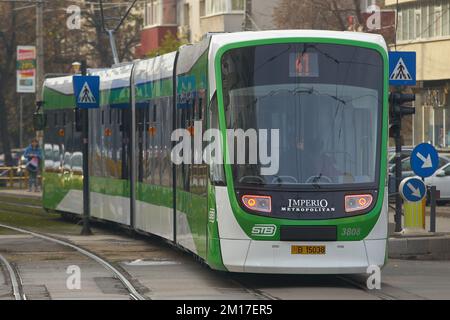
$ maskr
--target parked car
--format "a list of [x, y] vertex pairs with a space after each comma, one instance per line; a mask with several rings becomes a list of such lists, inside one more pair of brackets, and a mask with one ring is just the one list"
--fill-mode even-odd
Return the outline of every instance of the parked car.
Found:
[[[391, 167], [395, 165], [395, 147], [389, 147], [388, 152], [388, 168], [391, 169]], [[414, 149], [414, 146], [403, 146], [402, 149], [401, 155], [401, 159], [403, 160], [410, 157], [411, 154], [413, 149]]]
[[440, 191], [440, 202], [446, 202], [450, 201], [450, 163], [447, 163], [435, 172], [432, 176], [425, 179], [425, 184], [429, 186], [433, 185], [437, 187], [435, 188]]
[[[411, 166], [410, 161], [410, 157], [409, 157], [402, 159], [402, 179], [409, 177], [415, 176], [416, 175], [412, 169]], [[396, 192], [395, 185], [395, 171], [396, 167], [395, 164], [390, 167], [388, 171], [389, 177], [388, 186], [389, 194], [393, 194]], [[450, 158], [446, 155], [441, 155], [440, 153], [439, 158], [439, 163], [438, 168], [440, 168], [450, 163]]]

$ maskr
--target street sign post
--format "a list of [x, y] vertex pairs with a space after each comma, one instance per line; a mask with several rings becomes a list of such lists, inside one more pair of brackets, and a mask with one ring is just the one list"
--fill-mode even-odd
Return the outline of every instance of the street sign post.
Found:
[[422, 200], [425, 197], [426, 193], [426, 187], [424, 183], [420, 178], [414, 177], [408, 177], [410, 178], [405, 178], [400, 184], [400, 188], [399, 190], [402, 197], [405, 201], [413, 202], [417, 202]]
[[94, 108], [99, 108], [100, 104], [100, 78], [97, 76], [86, 76], [87, 72], [86, 62], [82, 60], [81, 67], [81, 75], [77, 75], [73, 76], [73, 89], [76, 102], [76, 107], [80, 110], [82, 121], [82, 143], [83, 165], [83, 227], [81, 233], [83, 235], [91, 235], [92, 233], [90, 226], [90, 204], [89, 161], [89, 109]]
[[77, 75], [73, 77], [74, 95], [76, 99], [76, 107], [82, 109], [99, 108], [100, 96], [100, 80], [99, 76], [89, 76]]
[[411, 167], [415, 174], [423, 178], [429, 177], [435, 173], [438, 168], [439, 164], [439, 160], [438, 153], [432, 145], [428, 143], [421, 143], [414, 148], [412, 152], [410, 157], [410, 161]]
[[416, 177], [409, 177], [402, 180], [399, 191], [401, 195], [405, 202], [404, 205], [404, 227], [403, 232], [407, 232], [412, 231], [412, 232], [421, 231], [425, 231], [425, 197], [427, 192], [426, 187], [424, 183], [420, 178]]
[[389, 52], [389, 84], [393, 86], [405, 86], [416, 85], [416, 52], [396, 51], [394, 52]]

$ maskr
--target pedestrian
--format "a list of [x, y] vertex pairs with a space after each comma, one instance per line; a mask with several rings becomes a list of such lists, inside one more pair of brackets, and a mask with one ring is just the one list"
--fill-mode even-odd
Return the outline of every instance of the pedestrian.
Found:
[[31, 140], [31, 144], [26, 148], [24, 152], [24, 156], [27, 161], [26, 168], [29, 174], [29, 192], [31, 192], [34, 185], [34, 191], [37, 192], [39, 191], [38, 181], [37, 177], [39, 172], [40, 165], [42, 158], [42, 153], [37, 139], [35, 138]]

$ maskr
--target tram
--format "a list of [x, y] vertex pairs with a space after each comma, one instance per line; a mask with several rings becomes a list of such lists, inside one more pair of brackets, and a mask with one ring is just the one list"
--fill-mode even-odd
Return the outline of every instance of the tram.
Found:
[[[233, 272], [311, 274], [365, 273], [369, 266], [383, 266], [387, 258], [388, 201], [386, 184], [388, 127], [388, 58], [386, 44], [381, 36], [367, 33], [301, 30], [209, 34], [197, 44], [181, 46], [178, 51], [105, 69], [88, 70], [89, 74], [100, 76], [100, 108], [89, 110], [89, 147], [90, 213], [92, 218], [113, 222], [143, 233], [156, 235], [195, 254], [213, 269]], [[44, 138], [43, 202], [46, 209], [68, 214], [82, 215], [83, 159], [81, 145], [80, 114], [75, 106], [72, 76], [47, 79], [43, 88]], [[173, 138], [178, 129], [189, 133], [185, 146], [197, 145], [204, 151], [208, 144], [204, 134], [210, 129], [216, 130], [221, 153], [209, 161], [199, 161], [199, 151], [179, 153], [185, 161], [173, 161], [173, 150], [181, 143]], [[243, 162], [236, 161], [237, 149], [244, 150]], [[228, 132], [244, 132], [243, 140]]]

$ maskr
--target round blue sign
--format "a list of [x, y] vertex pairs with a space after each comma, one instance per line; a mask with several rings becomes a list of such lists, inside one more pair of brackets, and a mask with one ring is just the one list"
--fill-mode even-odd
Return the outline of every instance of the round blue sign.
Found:
[[410, 177], [405, 179], [400, 183], [399, 190], [400, 188], [400, 193], [403, 199], [410, 202], [415, 202], [420, 201], [425, 197], [426, 193], [426, 187], [424, 183], [420, 178], [414, 177]]
[[414, 148], [411, 154], [410, 161], [411, 167], [415, 174], [421, 177], [429, 177], [435, 173], [438, 168], [439, 164], [439, 160], [438, 153], [434, 147], [430, 144], [426, 143], [421, 143]]

